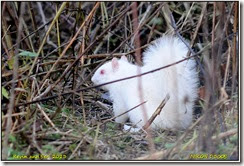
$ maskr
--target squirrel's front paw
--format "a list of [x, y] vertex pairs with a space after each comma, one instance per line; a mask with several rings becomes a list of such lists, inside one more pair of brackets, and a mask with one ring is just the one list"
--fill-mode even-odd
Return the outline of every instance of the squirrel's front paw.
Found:
[[124, 130], [130, 132], [137, 132], [141, 130], [141, 128], [136, 128], [132, 126], [126, 125], [125, 123], [124, 128]]

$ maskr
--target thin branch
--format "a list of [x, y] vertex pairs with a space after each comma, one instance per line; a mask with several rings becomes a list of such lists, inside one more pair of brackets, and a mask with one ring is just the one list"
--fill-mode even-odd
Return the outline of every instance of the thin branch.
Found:
[[160, 104], [156, 110], [147, 122], [143, 127], [144, 131], [145, 130], [150, 126], [157, 116], [159, 116], [162, 110], [169, 99], [170, 97], [168, 93], [165, 98]]
[[59, 132], [59, 130], [52, 121], [41, 107], [39, 104], [37, 105], [39, 109], [47, 121], [49, 124], [50, 122], [50, 124], [55, 130]]
[[[199, 20], [196, 27], [193, 37], [191, 41], [190, 48], [193, 47], [194, 44], [197, 36], [198, 34], [198, 32], [202, 23], [204, 16], [205, 16], [208, 2], [204, 2], [200, 16]], [[191, 55], [190, 54], [189, 50], [187, 56]], [[191, 50], [190, 50], [191, 52], [193, 51]]]
[[104, 120], [102, 124], [104, 124], [115, 119], [116, 119], [116, 118], [128, 113], [129, 112], [142, 105], [146, 103], [146, 101], [143, 102], [128, 110], [118, 115], [106, 120]]

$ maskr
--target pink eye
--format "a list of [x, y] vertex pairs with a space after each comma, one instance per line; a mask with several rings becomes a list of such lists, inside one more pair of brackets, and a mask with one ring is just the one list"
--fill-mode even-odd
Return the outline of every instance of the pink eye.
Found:
[[100, 72], [101, 75], [105, 74], [105, 70], [103, 68]]

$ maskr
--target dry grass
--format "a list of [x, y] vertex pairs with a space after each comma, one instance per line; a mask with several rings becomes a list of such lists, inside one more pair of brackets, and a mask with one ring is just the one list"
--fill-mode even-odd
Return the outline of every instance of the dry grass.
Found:
[[[238, 134], [239, 122], [239, 87], [238, 6], [238, 2], [137, 2], [137, 16], [136, 14], [139, 38], [135, 37], [136, 31], [132, 21], [133, 17], [132, 2], [39, 2], [2, 2], [2, 54], [1, 58], [2, 80], [2, 96], [1, 100], [2, 112], [2, 160], [9, 160], [166, 160], [239, 160], [239, 138]], [[142, 51], [152, 41], [165, 33], [185, 37], [190, 43], [192, 54], [196, 55], [200, 80], [199, 95], [194, 114], [194, 121], [191, 127], [185, 131], [152, 131], [149, 139], [145, 132], [132, 133], [123, 131], [121, 125], [115, 123], [110, 101], [101, 96], [103, 92], [94, 88], [90, 80], [91, 76], [99, 65], [115, 56], [119, 57], [125, 53], [132, 61], [136, 60], [134, 54], [140, 47]], [[153, 144], [155, 149], [148, 150]], [[133, 40], [137, 41], [136, 47]]]

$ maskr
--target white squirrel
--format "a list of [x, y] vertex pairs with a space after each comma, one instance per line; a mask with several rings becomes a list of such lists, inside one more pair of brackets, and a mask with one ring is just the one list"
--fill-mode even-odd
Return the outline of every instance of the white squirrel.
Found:
[[[140, 101], [138, 88], [138, 77], [102, 86], [103, 89], [109, 91], [109, 95], [113, 102], [113, 111], [115, 116], [116, 116], [128, 110], [145, 101], [145, 108], [148, 118], [150, 118], [160, 104], [166, 97], [169, 93], [169, 99], [159, 115], [154, 120], [151, 126], [154, 129], [160, 128], [168, 130], [173, 130], [186, 129], [191, 123], [194, 103], [198, 95], [197, 90], [199, 80], [198, 77], [195, 60], [191, 58], [182, 62], [152, 73], [141, 76], [141, 83], [142, 87], [143, 101]], [[91, 80], [96, 85], [97, 85], [127, 77], [137, 75], [137, 68], [140, 67], [142, 73], [161, 67], [165, 66], [186, 58], [188, 51], [188, 49], [182, 41], [176, 37], [172, 36], [163, 36], [152, 43], [143, 54], [143, 66], [138, 66], [128, 62], [127, 58], [123, 55], [120, 59], [114, 58], [97, 69]], [[122, 116], [116, 118], [115, 121], [119, 123], [124, 123], [129, 118], [131, 122], [140, 128], [144, 126], [146, 122], [144, 120], [142, 106], [140, 106]]]

